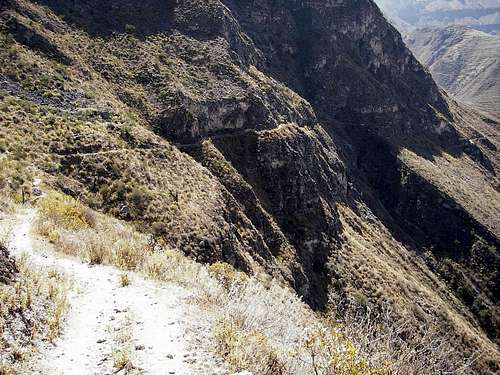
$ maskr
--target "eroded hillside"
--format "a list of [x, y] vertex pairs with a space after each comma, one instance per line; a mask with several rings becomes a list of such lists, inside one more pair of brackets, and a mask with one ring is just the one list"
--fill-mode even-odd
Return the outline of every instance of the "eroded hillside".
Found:
[[[406, 48], [398, 32], [388, 24], [372, 1], [271, 1], [267, 0], [155, 1], [30, 1], [18, 0], [2, 5], [0, 52], [1, 123], [0, 144], [3, 162], [36, 167], [54, 187], [85, 202], [94, 208], [133, 223], [201, 262], [225, 261], [250, 274], [265, 273], [289, 284], [315, 309], [328, 311], [336, 301], [351, 299], [366, 309], [389, 304], [396, 318], [407, 320], [416, 336], [424, 325], [447, 334], [453, 346], [465, 356], [480, 355], [474, 365], [483, 373], [495, 373], [499, 361], [498, 248], [500, 201], [498, 191], [498, 120], [463, 108], [442, 94], [430, 76]], [[8, 181], [21, 191], [23, 181]]]
[[406, 41], [409, 47], [424, 65], [428, 67], [436, 81], [441, 87], [461, 101], [468, 102], [485, 111], [500, 113], [500, 85], [498, 81], [500, 74], [500, 37], [491, 35], [468, 28], [457, 26], [450, 26], [446, 28], [430, 28], [416, 30], [407, 36]]

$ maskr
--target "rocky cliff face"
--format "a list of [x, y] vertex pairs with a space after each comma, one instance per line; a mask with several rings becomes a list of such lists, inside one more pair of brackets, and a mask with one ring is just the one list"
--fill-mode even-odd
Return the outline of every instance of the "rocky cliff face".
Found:
[[478, 350], [487, 354], [476, 363], [481, 372], [496, 372], [499, 355], [495, 341], [498, 337], [498, 247], [500, 202], [498, 192], [498, 122], [462, 109], [440, 92], [432, 78], [405, 47], [399, 34], [387, 23], [371, 0], [275, 1], [266, 0], [98, 1], [16, 0], [3, 6], [1, 36], [2, 150], [8, 157], [32, 162], [56, 186], [104, 211], [131, 221], [203, 262], [224, 260], [248, 272], [269, 274], [290, 284], [314, 308], [328, 310], [336, 298], [361, 300], [373, 306], [392, 305], [395, 317], [409, 320], [416, 334], [421, 323], [452, 333], [451, 344], [466, 355]]
[[239, 18], [244, 29], [252, 38], [265, 57], [261, 68], [271, 75], [286, 83], [313, 105], [318, 114], [328, 122], [334, 119], [362, 124], [372, 128], [377, 132], [403, 133], [412, 129], [418, 132], [432, 126], [430, 105], [444, 114], [448, 110], [433, 81], [405, 47], [398, 32], [386, 23], [377, 7], [370, 1], [356, 1], [348, 3], [337, 1], [316, 2], [312, 1], [271, 2], [265, 1], [236, 1], [228, 4]]
[[0, 243], [0, 284], [6, 284], [12, 282], [15, 276], [16, 268], [14, 260], [10, 258], [7, 249]]

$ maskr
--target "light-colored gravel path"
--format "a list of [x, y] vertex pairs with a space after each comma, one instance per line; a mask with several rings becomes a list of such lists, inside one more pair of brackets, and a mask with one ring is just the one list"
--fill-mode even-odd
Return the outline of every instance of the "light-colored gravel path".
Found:
[[[67, 274], [72, 286], [69, 295], [70, 308], [62, 334], [54, 343], [43, 343], [35, 373], [64, 375], [98, 375], [115, 373], [113, 352], [122, 347], [130, 347], [130, 359], [134, 369], [131, 373], [152, 374], [204, 375], [224, 373], [218, 360], [210, 357], [207, 351], [193, 345], [202, 336], [206, 336], [208, 327], [200, 317], [193, 319], [193, 310], [187, 302], [191, 293], [184, 288], [171, 284], [159, 284], [130, 273], [130, 285], [122, 287], [119, 282], [120, 271], [111, 266], [92, 266], [75, 259], [59, 255], [45, 246], [35, 245], [38, 241], [31, 233], [32, 224], [36, 216], [36, 209], [25, 209], [19, 213], [12, 232], [12, 251], [15, 257], [27, 252], [34, 265], [55, 268]], [[125, 344], [117, 342], [125, 337]]]

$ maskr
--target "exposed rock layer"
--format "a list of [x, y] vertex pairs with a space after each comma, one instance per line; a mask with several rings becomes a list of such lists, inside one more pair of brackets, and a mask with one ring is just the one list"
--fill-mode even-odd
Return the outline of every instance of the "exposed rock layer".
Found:
[[16, 268], [14, 260], [10, 258], [9, 254], [7, 250], [4, 246], [0, 244], [0, 283], [3, 284], [10, 283], [14, 278], [16, 272]]

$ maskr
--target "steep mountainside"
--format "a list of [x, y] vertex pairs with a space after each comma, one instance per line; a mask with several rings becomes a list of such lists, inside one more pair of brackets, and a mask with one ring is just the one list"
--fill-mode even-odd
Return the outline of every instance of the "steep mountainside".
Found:
[[468, 28], [457, 26], [451, 26], [444, 28], [433, 28], [419, 29], [409, 34], [405, 39], [408, 46], [423, 65], [427, 66], [438, 84], [448, 92], [460, 100], [471, 103], [484, 110], [500, 113], [500, 36], [494, 36]]
[[416, 28], [429, 27], [441, 27], [451, 25], [459, 25], [468, 26], [477, 30], [497, 35], [500, 31], [500, 0], [376, 0], [377, 3], [398, 27], [404, 32], [411, 31]]
[[329, 311], [337, 301], [351, 300], [365, 308], [389, 305], [396, 319], [406, 320], [411, 328], [405, 339], [421, 334], [425, 325], [445, 334], [453, 347], [467, 357], [479, 352], [474, 371], [495, 373], [499, 360], [499, 269], [500, 203], [498, 177], [499, 120], [462, 107], [444, 95], [371, 0], [336, 1], [262, 0], [119, 0], [12, 0], [3, 5], [0, 41], [0, 150], [7, 160], [36, 166], [54, 186], [105, 212], [135, 223], [141, 229], [153, 232], [170, 245], [203, 262], [223, 260], [249, 273], [267, 273], [291, 285], [314, 309]]

